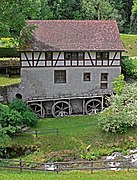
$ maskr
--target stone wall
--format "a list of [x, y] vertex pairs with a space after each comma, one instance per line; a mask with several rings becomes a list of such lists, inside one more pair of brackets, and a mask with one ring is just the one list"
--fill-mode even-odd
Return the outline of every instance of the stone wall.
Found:
[[9, 97], [9, 96], [13, 96], [12, 97], [11, 101], [15, 96], [12, 95], [12, 90], [15, 88], [19, 89], [18, 88], [19, 84], [12, 84], [14, 85], [4, 86], [0, 86], [0, 102], [10, 103], [8, 102], [10, 102]]

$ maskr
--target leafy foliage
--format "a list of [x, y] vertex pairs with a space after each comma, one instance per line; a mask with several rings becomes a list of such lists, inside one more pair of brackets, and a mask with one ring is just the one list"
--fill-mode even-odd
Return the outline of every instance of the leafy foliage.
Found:
[[98, 120], [99, 118], [99, 124], [100, 124], [103, 131], [117, 133], [125, 133], [131, 127], [133, 127], [137, 125], [137, 84], [126, 84], [124, 87], [122, 92], [121, 95], [113, 95], [110, 99], [111, 106], [110, 106], [107, 108], [101, 113], [100, 114]]
[[18, 45], [18, 40], [17, 39], [9, 38], [1, 38], [0, 41], [0, 45], [1, 43], [2, 47], [7, 47], [5, 48], [9, 47], [7, 48], [13, 48], [18, 46], [19, 44]]
[[17, 111], [21, 114], [22, 118], [22, 123], [28, 126], [34, 126], [37, 122], [38, 118], [33, 112], [32, 113], [30, 109], [25, 102], [24, 103], [21, 99], [17, 99], [17, 98], [13, 100], [9, 106], [10, 109], [13, 110]]
[[18, 98], [14, 99], [12, 99], [14, 100], [10, 103], [9, 108], [15, 110], [16, 110], [22, 114], [23, 112], [28, 111], [28, 107], [27, 104], [20, 99], [16, 99]]
[[133, 31], [131, 32], [136, 33], [137, 31], [137, 0], [133, 0], [133, 4], [131, 12], [131, 16], [130, 25], [130, 31]]
[[30, 111], [27, 105], [22, 100], [18, 99], [14, 99], [10, 105], [8, 106], [0, 104], [0, 142], [7, 142], [5, 141], [9, 139], [9, 136], [11, 136], [17, 132], [21, 129], [22, 125], [33, 126], [37, 123], [38, 118], [37, 117], [34, 113]]
[[122, 74], [120, 75], [119, 76], [119, 77], [113, 79], [115, 80], [111, 83], [113, 84], [114, 88], [113, 88], [117, 95], [120, 95], [124, 87], [125, 83], [124, 79], [124, 75]]
[[[40, 1], [38, 0], [24, 0], [26, 1], [13, 0], [5, 1], [7, 0], [3, 0], [1, 1], [0, 12], [1, 16], [0, 17], [0, 21], [1, 23], [0, 28], [1, 26], [0, 32], [0, 36], [5, 37], [17, 37], [20, 35], [20, 31], [21, 31], [24, 26], [25, 28], [26, 22], [26, 20], [31, 19], [32, 19], [36, 18], [39, 13], [40, 3]], [[2, 35], [1, 33], [2, 31]]]
[[22, 28], [26, 26], [26, 20], [35, 19], [87, 19], [100, 20], [117, 19], [120, 29], [121, 33], [129, 33], [127, 32], [137, 33], [137, 27], [136, 29], [137, 20], [136, 16], [137, 12], [137, 0], [127, 0], [129, 1], [121, 0], [84, 0], [29, 0], [23, 0], [25, 1], [19, 0], [1, 0], [0, 13], [1, 14], [0, 19], [0, 37], [19, 37], [20, 32]]
[[8, 127], [10, 125], [16, 127], [22, 125], [22, 117], [20, 113], [15, 110], [13, 110], [5, 109], [5, 110], [1, 112], [0, 118], [0, 122], [3, 128], [4, 127]]
[[[133, 64], [133, 59], [128, 57], [125, 57], [122, 61], [122, 63], [123, 71], [128, 75], [135, 79], [137, 79], [137, 69], [134, 63]], [[135, 59], [136, 60], [137, 62], [137, 59]]]
[[23, 119], [23, 123], [27, 125], [28, 126], [32, 126], [36, 125], [38, 118], [36, 115], [37, 114], [32, 113], [34, 112], [29, 111], [25, 111], [22, 115]]
[[9, 136], [8, 137], [7, 132], [5, 128], [3, 128], [0, 124], [0, 146], [1, 144], [0, 149], [0, 156], [1, 154], [1, 149], [2, 145], [3, 147], [9, 144], [10, 140], [11, 140]]
[[19, 39], [19, 43], [20, 47], [21, 48], [25, 46], [29, 45], [30, 41], [31, 42], [33, 34], [33, 30], [37, 27], [33, 25], [27, 25], [23, 27], [21, 31], [21, 35]]
[[0, 124], [2, 128], [5, 128], [6, 133], [10, 135], [14, 134], [15, 133], [19, 130], [21, 125], [23, 124], [22, 121], [22, 117], [20, 113], [18, 111], [14, 110], [10, 110], [8, 106], [3, 106], [5, 105], [0, 104]]

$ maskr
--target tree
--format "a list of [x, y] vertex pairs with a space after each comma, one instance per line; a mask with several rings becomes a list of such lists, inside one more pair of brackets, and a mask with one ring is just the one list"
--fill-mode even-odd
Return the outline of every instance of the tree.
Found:
[[76, 3], [77, 5], [80, 4], [75, 1], [77, 0], [57, 0], [53, 2], [53, 6], [52, 8], [54, 16], [54, 19], [74, 19], [74, 15], [76, 7]]
[[52, 5], [53, 2], [51, 0], [50, 3], [51, 5], [49, 5], [48, 0], [40, 0], [41, 4], [40, 11], [39, 19], [43, 19], [41, 20], [48, 19], [53, 19], [53, 12], [51, 6], [52, 8], [51, 4]]
[[105, 20], [109, 19], [113, 10], [113, 8], [111, 4], [110, 4], [108, 0], [82, 0], [82, 9], [84, 17], [82, 18], [87, 19], [103, 20]]
[[37, 19], [38, 15], [39, 17], [40, 5], [40, 0], [5, 0], [1, 0], [0, 13], [1, 14], [0, 19], [0, 36], [3, 37], [15, 37], [19, 36], [21, 30], [26, 24], [26, 20], [31, 19]]
[[133, 2], [132, 11], [131, 18], [130, 27], [130, 31], [134, 33], [137, 33], [137, 0], [134, 0]]
[[117, 16], [114, 17], [117, 19], [117, 20], [119, 24], [120, 30], [121, 32], [125, 33], [129, 32], [130, 24], [130, 19], [131, 13], [133, 2], [133, 0], [109, 0], [109, 1], [112, 5], [114, 9], [114, 11], [117, 11]]

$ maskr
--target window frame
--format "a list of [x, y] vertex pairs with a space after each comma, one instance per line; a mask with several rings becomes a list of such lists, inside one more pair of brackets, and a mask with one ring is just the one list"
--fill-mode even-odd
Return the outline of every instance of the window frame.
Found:
[[[100, 78], [101, 82], [105, 82], [103, 81], [108, 82], [108, 73], [101, 73], [101, 77]], [[102, 77], [103, 76], [104, 76], [105, 74], [106, 78]]]
[[[61, 84], [66, 83], [66, 70], [54, 70], [54, 83], [57, 84]], [[63, 73], [65, 74], [62, 74]], [[63, 80], [62, 81], [62, 79], [63, 79]]]
[[[91, 72], [84, 72], [83, 75], [83, 81], [86, 82], [90, 82], [91, 80]], [[89, 80], [86, 80], [86, 75], [89, 75]]]
[[[101, 73], [100, 78], [100, 89], [107, 89], [108, 87], [108, 82], [109, 74], [107, 73]], [[101, 76], [105, 75], [106, 77], [105, 78]]]
[[[69, 59], [70, 61], [77, 60], [84, 60], [85, 54], [86, 53], [81, 51], [79, 52], [64, 52], [64, 59], [68, 61]], [[70, 58], [67, 57], [67, 54], [70, 54]], [[75, 54], [75, 57], [73, 57], [73, 54]], [[82, 54], [82, 56], [79, 56], [79, 54]]]
[[[96, 59], [99, 60], [105, 60], [109, 59], [109, 52], [105, 51], [107, 52], [102, 52], [98, 51], [97, 53], [96, 51]], [[104, 55], [105, 54], [107, 55]]]
[[[53, 60], [53, 52], [46, 52], [46, 60], [51, 61], [49, 60]], [[50, 55], [51, 56], [48, 55], [49, 53]], [[49, 57], [50, 57], [50, 58], [49, 59]]]

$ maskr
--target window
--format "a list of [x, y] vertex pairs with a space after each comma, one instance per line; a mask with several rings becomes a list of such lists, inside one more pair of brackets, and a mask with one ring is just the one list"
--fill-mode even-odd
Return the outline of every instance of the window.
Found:
[[76, 52], [72, 52], [71, 55], [72, 59], [71, 57], [72, 60], [77, 60], [77, 53]]
[[101, 73], [101, 81], [100, 88], [103, 89], [107, 89], [108, 85], [108, 73]]
[[107, 89], [107, 85], [109, 84], [105, 83], [101, 83], [101, 89]]
[[51, 52], [47, 52], [46, 55], [47, 60], [52, 60], [52, 53]]
[[90, 81], [91, 77], [90, 73], [84, 73], [84, 75], [83, 80], [86, 81]]
[[96, 58], [99, 59], [109, 59], [109, 53], [107, 52], [97, 52], [96, 54]]
[[70, 52], [66, 52], [65, 55], [65, 59], [67, 60], [71, 60], [71, 53]]
[[108, 81], [108, 73], [101, 73], [101, 81]]
[[57, 83], [66, 83], [66, 70], [55, 70], [54, 73], [54, 82]]
[[83, 60], [84, 58], [84, 52], [78, 52], [78, 60]]
[[65, 59], [68, 60], [83, 60], [84, 58], [84, 52], [65, 52]]

